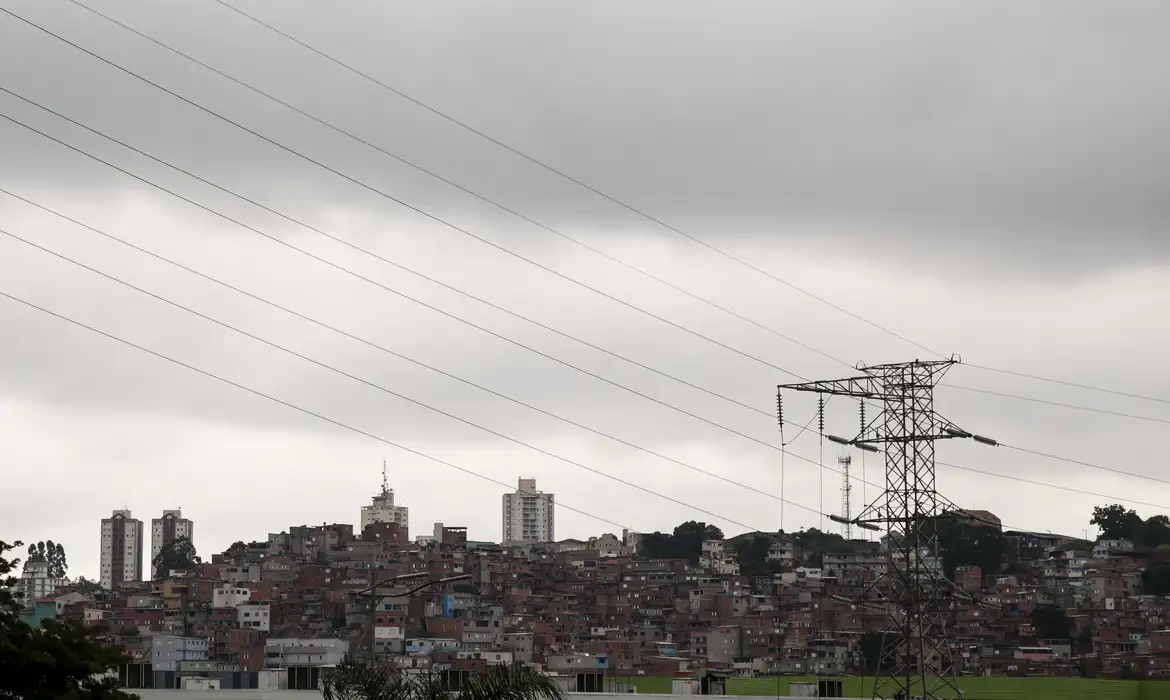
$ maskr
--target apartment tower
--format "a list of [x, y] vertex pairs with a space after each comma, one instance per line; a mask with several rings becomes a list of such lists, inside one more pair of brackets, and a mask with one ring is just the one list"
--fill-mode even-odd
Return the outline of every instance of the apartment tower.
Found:
[[535, 542], [550, 542], [554, 540], [554, 494], [546, 494], [536, 489], [536, 479], [528, 479], [520, 478], [516, 492], [503, 495], [503, 542], [504, 546]]
[[153, 577], [157, 579], [165, 577], [169, 572], [159, 571], [152, 563], [164, 547], [180, 537], [185, 537], [194, 545], [193, 530], [193, 521], [183, 518], [181, 510], [164, 510], [161, 518], [152, 519], [152, 532], [151, 557]]
[[395, 505], [393, 489], [389, 489], [386, 471], [386, 465], [384, 461], [382, 473], [382, 484], [380, 494], [372, 497], [371, 504], [361, 508], [360, 521], [360, 531], [364, 532], [367, 527], [374, 523], [396, 523], [404, 534], [409, 532], [409, 509], [404, 506]]
[[143, 522], [132, 517], [130, 509], [114, 510], [112, 516], [101, 521], [101, 586], [109, 591], [119, 588], [123, 583], [143, 581], [143, 555], [144, 541]]

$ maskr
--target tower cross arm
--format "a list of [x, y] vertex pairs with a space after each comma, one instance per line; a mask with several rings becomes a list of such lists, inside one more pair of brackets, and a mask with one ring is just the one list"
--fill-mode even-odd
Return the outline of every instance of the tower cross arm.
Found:
[[788, 390], [864, 398], [883, 399], [882, 385], [875, 377], [861, 376], [832, 380], [825, 380], [791, 384], [778, 385], [778, 390]]

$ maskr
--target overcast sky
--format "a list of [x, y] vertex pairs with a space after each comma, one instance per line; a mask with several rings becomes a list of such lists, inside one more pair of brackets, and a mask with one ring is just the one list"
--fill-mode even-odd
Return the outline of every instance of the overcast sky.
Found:
[[[208, 0], [94, 0], [91, 7], [462, 186], [824, 353], [818, 354], [633, 272], [316, 123], [154, 45], [66, 0], [7, 0], [12, 12], [360, 182], [631, 305], [555, 276], [233, 127], [22, 22], [0, 13], [0, 86], [304, 223], [510, 311], [740, 403], [732, 403], [554, 334], [227, 195], [0, 92], [0, 112], [276, 238], [268, 239], [1, 119], [0, 187], [132, 243], [422, 363], [657, 453], [759, 489], [754, 493], [554, 419], [242, 296], [0, 193], [0, 228], [368, 382], [364, 384], [184, 312], [15, 240], [0, 235], [0, 290], [347, 425], [505, 483], [530, 475], [558, 498], [557, 537], [669, 528], [688, 518], [718, 523], [726, 532], [830, 525], [814, 512], [839, 512], [841, 478], [813, 463], [836, 467], [838, 448], [806, 431], [782, 460], [773, 412], [776, 383], [853, 375], [847, 365], [927, 358], [926, 352], [731, 261], [494, 145]], [[238, 6], [412, 96], [663, 221], [929, 348], [980, 364], [1168, 398], [1166, 309], [1170, 298], [1170, 143], [1167, 139], [1170, 6], [1159, 2], [892, 3], [798, 2], [274, 2], [238, 2]], [[205, 556], [296, 524], [358, 521], [359, 509], [378, 489], [383, 458], [399, 502], [411, 508], [412, 535], [428, 532], [434, 521], [467, 526], [472, 539], [498, 540], [502, 487], [244, 392], [0, 297], [0, 458], [5, 478], [0, 539], [63, 542], [74, 574], [97, 576], [100, 519], [125, 506], [145, 521], [177, 506], [196, 523], [196, 547]], [[939, 388], [938, 410], [967, 429], [1015, 445], [1165, 479], [1165, 424]], [[938, 487], [957, 505], [992, 510], [1009, 526], [1082, 535], [1094, 506], [1110, 501], [939, 466]], [[1170, 507], [1170, 486], [976, 444], [941, 443], [941, 461]], [[946, 383], [1170, 420], [1167, 406], [958, 367]], [[379, 386], [674, 500], [652, 496], [371, 387]], [[856, 402], [832, 400], [825, 432], [849, 435], [858, 422]], [[787, 399], [788, 420], [808, 421], [816, 404], [804, 394]], [[881, 463], [870, 455], [865, 480], [881, 484]], [[876, 487], [854, 484], [854, 504], [876, 495]], [[363, 280], [285, 246], [283, 242], [357, 273]]]

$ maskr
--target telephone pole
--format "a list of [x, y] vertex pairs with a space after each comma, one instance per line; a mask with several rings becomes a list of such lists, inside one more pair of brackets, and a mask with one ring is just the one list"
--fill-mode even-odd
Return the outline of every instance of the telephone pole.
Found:
[[778, 389], [855, 397], [880, 409], [868, 422], [863, 419], [859, 434], [851, 439], [825, 435], [831, 441], [868, 451], [885, 453], [886, 478], [884, 491], [855, 518], [847, 512], [835, 521], [869, 530], [885, 529], [889, 535], [887, 570], [864, 591], [863, 598], [875, 593], [890, 617], [889, 626], [884, 633], [873, 697], [883, 700], [908, 700], [916, 696], [928, 700], [951, 700], [960, 697], [952, 651], [947, 634], [947, 612], [957, 590], [945, 577], [938, 554], [934, 519], [959, 509], [937, 493], [935, 477], [935, 442], [945, 438], [970, 438], [989, 445], [995, 442], [964, 431], [934, 411], [933, 388], [958, 359], [858, 366], [860, 375], [849, 378], [782, 385]]

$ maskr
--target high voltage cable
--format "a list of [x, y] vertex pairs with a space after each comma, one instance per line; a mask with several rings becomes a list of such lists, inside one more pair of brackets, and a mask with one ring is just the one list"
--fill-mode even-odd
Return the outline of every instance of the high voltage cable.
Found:
[[[467, 321], [442, 310], [410, 297], [370, 279], [366, 278], [323, 258], [307, 252], [260, 230], [243, 223], [237, 220], [222, 214], [213, 209], [194, 201], [168, 189], [156, 184], [149, 180], [141, 177], [109, 162], [101, 159], [45, 133], [28, 126], [14, 119], [0, 113], [0, 117], [12, 122], [66, 147], [134, 178], [144, 183], [149, 185], [218, 216], [230, 222], [263, 236], [295, 251], [306, 255], [337, 269], [362, 279], [399, 296], [420, 304], [433, 311], [437, 312], [501, 339], [522, 348], [543, 356], [553, 361], [597, 379], [604, 382], [670, 409], [701, 421], [734, 434], [775, 450], [788, 454], [809, 464], [818, 466], [818, 469], [829, 471], [840, 475], [842, 472], [824, 464], [819, 464], [815, 461], [798, 454], [783, 449], [783, 446], [777, 446], [767, 442], [759, 440], [736, 430], [702, 417], [680, 408], [659, 400], [601, 376], [583, 369], [537, 350], [506, 337]], [[90, 229], [107, 237], [114, 238], [106, 233], [93, 228], [83, 223], [59, 213], [53, 210], [38, 204], [13, 193], [3, 190], [8, 194], [37, 207], [66, 219], [76, 224]], [[198, 177], [176, 167], [175, 169], [219, 189], [229, 193], [231, 192], [211, 182]], [[881, 489], [881, 485], [869, 482], [862, 477], [851, 475], [851, 478], [863, 484]], [[63, 118], [96, 134], [103, 135], [99, 132], [55, 112], [52, 113]], [[138, 151], [131, 146], [127, 147], [170, 167], [175, 168], [165, 162], [150, 155], [144, 152]], [[983, 472], [970, 468], [959, 467], [955, 465], [958, 468], [982, 473], [992, 476], [1001, 476], [991, 472]], [[264, 207], [265, 209], [296, 222], [296, 220], [286, 216], [275, 210]], [[807, 422], [801, 432], [805, 431], [817, 415], [815, 413], [808, 423]], [[779, 498], [775, 496], [759, 490], [758, 492], [773, 498]], [[1, 87], [0, 90], [18, 97], [21, 97]], [[689, 465], [681, 464], [683, 466], [694, 469], [698, 471], [703, 471], [698, 468]], [[770, 417], [770, 413], [756, 410], [757, 412], [764, 413]], [[668, 460], [673, 459], [660, 455], [656, 455]], [[116, 142], [123, 145], [122, 142], [111, 139]], [[324, 235], [332, 237], [328, 234], [321, 232]], [[792, 443], [790, 439], [786, 444]], [[26, 98], [20, 98], [30, 102]], [[1130, 500], [1128, 499], [1117, 499], [1120, 500]], [[391, 261], [391, 264], [396, 264]], [[150, 252], [143, 250], [143, 252]]]
[[[84, 323], [4, 291], [0, 289], [0, 296], [68, 323], [196, 373], [344, 429], [442, 465], [447, 466], [465, 474], [511, 489], [513, 485], [428, 454], [337, 420], [187, 363]], [[566, 504], [557, 499], [556, 506], [614, 526], [642, 532], [618, 522]], [[823, 554], [830, 552], [823, 547], [801, 545], [802, 547]], [[748, 528], [747, 534], [771, 532], [755, 528]], [[790, 540], [792, 535], [784, 533]], [[547, 499], [547, 493], [540, 496]], [[872, 566], [865, 569], [873, 571]]]
[[847, 362], [722, 305], [606, 252], [575, 237], [536, 220], [518, 211], [466, 187], [395, 153], [229, 74], [136, 29], [77, 0], [67, 0], [72, 3], [159, 47], [185, 59], [250, 91], [297, 113], [329, 129], [391, 158], [413, 169], [442, 182], [494, 207], [665, 286], [832, 361], [851, 367]]
[[943, 384], [938, 388], [948, 388], [1035, 403], [1084, 411], [1142, 421], [1170, 424], [1170, 420], [1166, 419], [1136, 414], [1127, 413], [1087, 406], [1054, 401], [1032, 397], [1001, 392], [953, 384]]
[[1020, 452], [1090, 468], [1112, 473], [1164, 484], [1170, 484], [1170, 480], [1155, 477], [1104, 466], [1097, 464], [1021, 447], [1000, 443], [1000, 447]]
[[734, 519], [688, 503], [610, 474], [474, 422], [338, 368], [325, 362], [320, 361], [228, 323], [220, 320], [145, 289], [0, 228], [0, 234], [8, 237], [116, 283], [253, 340], [257, 342], [415, 405], [583, 470], [703, 514], [750, 530], [755, 529]]
[[1003, 369], [972, 363], [963, 363], [967, 366], [987, 371], [1015, 376], [1065, 386], [1130, 398], [1165, 404], [1170, 404], [1170, 399], [1111, 389], [1075, 382], [1045, 377], [1033, 374]]
[[[340, 271], [428, 309], [569, 368], [669, 409], [776, 451], [786, 452], [783, 448], [681, 408], [563, 360], [443, 310], [385, 285], [379, 282], [292, 244], [175, 192], [36, 129], [0, 112], [0, 117], [127, 175], [148, 185], [270, 240]], [[794, 457], [814, 465], [815, 461], [792, 452], [787, 452]], [[838, 470], [824, 467], [830, 471], [840, 474]]]
[[1152, 507], [1164, 510], [1170, 510], [1170, 506], [1146, 502], [1093, 492], [1077, 488], [998, 473], [990, 472], [936, 460], [935, 465], [986, 475], [1033, 485], [1056, 489], [1068, 492], [1116, 501], [1128, 502], [1133, 504]]
[[[513, 154], [634, 214], [685, 238], [723, 257], [750, 269], [803, 295], [821, 303], [891, 336], [939, 357], [947, 356], [776, 275], [692, 234], [686, 232], [606, 192], [508, 144], [429, 104], [325, 52], [224, 0], [213, 1], [258, 25], [271, 31], [338, 66], [447, 121]], [[1170, 399], [1148, 396], [976, 364], [967, 365], [981, 369], [1073, 387], [1161, 403], [1170, 403]]]
[[[329, 423], [431, 461], [444, 465], [471, 476], [511, 489], [512, 485], [420, 451], [333, 419], [202, 369], [63, 315], [1, 290], [0, 296], [102, 336], [223, 383]], [[620, 528], [627, 527], [620, 523], [565, 504], [558, 499], [555, 505]]]
[[[783, 495], [779, 496], [700, 468], [538, 407], [426, 363], [306, 315], [149, 250], [0, 187], [0, 191], [10, 196], [138, 252], [278, 310], [393, 356], [546, 416], [638, 450], [685, 468], [765, 496], [802, 508], [819, 515], [819, 511], [794, 502], [784, 501]], [[46, 250], [44, 251], [76, 264], [81, 265], [61, 254]], [[16, 236], [11, 236], [29, 244], [40, 247]]]
[[[696, 384], [592, 343], [494, 303], [351, 242], [247, 197], [98, 130], [1, 86], [0, 91], [10, 95], [87, 131], [198, 181], [351, 249], [367, 255], [407, 273], [525, 322], [660, 376], [762, 415], [772, 417], [772, 413]], [[14, 123], [79, 153], [213, 213], [218, 213], [73, 146], [1, 113], [0, 118], [5, 118]]]
[[199, 110], [258, 138], [282, 150], [431, 220], [499, 251], [600, 296], [748, 359], [793, 377], [807, 381], [804, 377], [771, 362], [734, 347], [647, 310], [545, 265], [468, 230], [394, 196], [300, 152], [173, 91], [78, 44], [6, 9], [0, 7], [0, 11], [70, 46]]
[[831, 307], [881, 331], [941, 358], [945, 356], [890, 329], [861, 316], [695, 236], [673, 226], [628, 203], [527, 154], [412, 96], [306, 43], [223, 0], [213, 0], [219, 4], [276, 33], [331, 62], [381, 87], [429, 112], [482, 138], [545, 170], [581, 187], [641, 217], [690, 240], [717, 254], [755, 271], [791, 289]]

